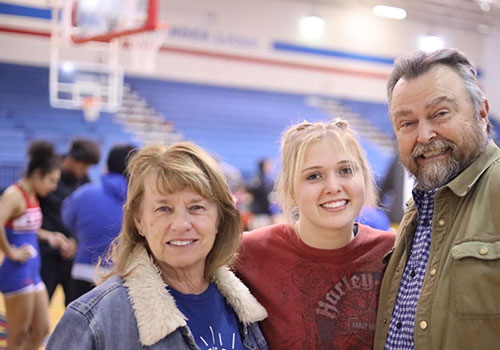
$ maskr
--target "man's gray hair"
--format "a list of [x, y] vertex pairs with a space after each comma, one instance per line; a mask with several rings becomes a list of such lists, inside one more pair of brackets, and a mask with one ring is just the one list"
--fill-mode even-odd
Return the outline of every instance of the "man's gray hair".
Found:
[[[483, 105], [485, 99], [477, 80], [477, 71], [474, 65], [466, 55], [458, 49], [447, 48], [432, 52], [418, 51], [410, 54], [406, 56], [397, 58], [387, 84], [387, 93], [389, 105], [391, 104], [393, 91], [396, 84], [401, 78], [408, 79], [416, 78], [426, 73], [434, 66], [440, 64], [448, 66], [455, 70], [462, 79], [466, 90], [470, 97], [474, 110], [475, 116], [480, 120], [480, 111]], [[490, 122], [488, 121], [487, 131], [489, 134], [491, 127]]]

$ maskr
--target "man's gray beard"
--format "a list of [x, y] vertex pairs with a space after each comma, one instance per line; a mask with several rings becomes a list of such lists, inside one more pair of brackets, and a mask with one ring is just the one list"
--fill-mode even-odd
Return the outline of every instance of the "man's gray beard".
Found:
[[416, 175], [411, 174], [416, 181], [416, 189], [423, 191], [428, 191], [440, 187], [448, 182], [452, 178], [456, 176], [462, 170], [460, 166], [458, 161], [450, 157], [446, 162], [446, 164], [441, 164], [444, 162], [436, 162], [426, 165], [425, 170], [421, 168], [418, 174]]
[[[426, 146], [420, 145], [420, 152], [417, 148], [412, 152], [411, 159], [411, 164], [403, 164], [410, 174], [416, 181], [416, 189], [424, 191], [428, 191], [443, 186], [469, 166], [485, 149], [488, 141], [488, 136], [485, 129], [481, 128], [480, 123], [471, 123], [464, 132], [466, 136], [463, 148], [459, 150], [457, 146], [451, 141], [438, 139]], [[448, 160], [444, 161], [438, 161], [426, 165], [425, 167], [419, 166], [415, 157], [424, 150], [435, 147], [437, 143], [441, 148], [446, 146], [451, 148], [451, 154]]]

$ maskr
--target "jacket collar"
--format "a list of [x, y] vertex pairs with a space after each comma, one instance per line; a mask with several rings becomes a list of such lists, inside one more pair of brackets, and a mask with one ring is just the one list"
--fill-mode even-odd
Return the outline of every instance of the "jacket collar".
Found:
[[[161, 277], [160, 271], [147, 251], [143, 246], [137, 246], [131, 254], [127, 268], [128, 274], [124, 277], [125, 285], [128, 289], [128, 294], [137, 323], [141, 343], [146, 346], [153, 345], [180, 327], [186, 327], [186, 318], [177, 307], [171, 294], [167, 291], [165, 283]], [[245, 325], [263, 320], [267, 317], [267, 313], [263, 306], [259, 304], [243, 283], [226, 267], [221, 267], [215, 272], [214, 281], [218, 289], [232, 307], [241, 322]]]
[[500, 160], [500, 150], [492, 140], [490, 140], [484, 151], [480, 154], [476, 160], [465, 169], [454, 179], [445, 186], [449, 187], [457, 196], [465, 196], [474, 185], [480, 177], [488, 168], [493, 162]]

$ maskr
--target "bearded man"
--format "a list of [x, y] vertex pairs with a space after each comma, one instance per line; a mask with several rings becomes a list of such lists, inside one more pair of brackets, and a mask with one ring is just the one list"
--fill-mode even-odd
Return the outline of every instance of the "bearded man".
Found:
[[497, 349], [500, 344], [500, 150], [490, 138], [489, 105], [478, 84], [476, 68], [463, 53], [455, 49], [444, 49], [432, 53], [416, 52], [396, 60], [387, 86], [391, 120], [397, 140], [401, 162], [415, 179], [415, 186], [400, 226], [394, 249], [385, 259], [390, 258], [381, 289], [374, 350], [420, 350]]

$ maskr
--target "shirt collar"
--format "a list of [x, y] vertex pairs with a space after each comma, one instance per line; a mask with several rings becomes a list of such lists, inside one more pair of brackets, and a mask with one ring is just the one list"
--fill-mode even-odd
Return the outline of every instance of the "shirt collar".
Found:
[[414, 188], [412, 192], [413, 198], [419, 212], [420, 212], [424, 205], [426, 203], [430, 201], [431, 203], [434, 199], [434, 197], [439, 188], [432, 189], [428, 191], [424, 191]]
[[500, 160], [500, 150], [494, 142], [495, 141], [490, 140], [484, 151], [465, 169], [457, 176], [447, 184], [444, 186], [449, 188], [458, 196], [465, 196], [479, 178], [493, 162]]

